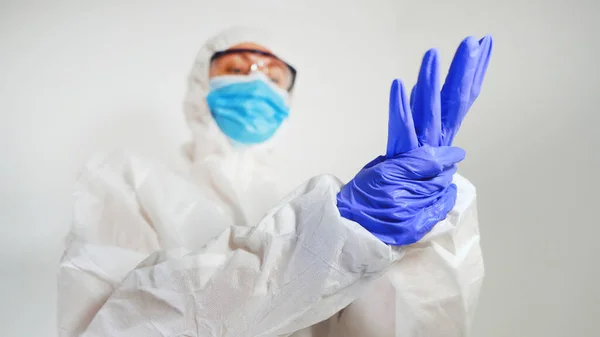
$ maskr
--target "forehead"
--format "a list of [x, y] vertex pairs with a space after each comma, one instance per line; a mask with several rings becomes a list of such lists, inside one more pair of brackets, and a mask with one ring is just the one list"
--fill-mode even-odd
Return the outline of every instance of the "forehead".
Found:
[[268, 48], [259, 44], [251, 42], [244, 42], [232, 46], [228, 48], [228, 50], [235, 49], [253, 49], [270, 53], [273, 53]]

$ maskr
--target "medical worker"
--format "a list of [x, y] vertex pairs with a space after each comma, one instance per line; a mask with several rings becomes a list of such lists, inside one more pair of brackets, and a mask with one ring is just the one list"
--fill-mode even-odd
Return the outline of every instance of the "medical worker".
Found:
[[346, 185], [331, 175], [315, 176], [291, 192], [279, 191], [270, 160], [278, 137], [289, 116], [296, 71], [278, 52], [275, 44], [249, 29], [232, 29], [212, 39], [202, 47], [190, 76], [185, 112], [194, 138], [187, 150], [190, 174], [178, 175], [165, 167], [122, 153], [99, 156], [88, 163], [79, 177], [75, 197], [74, 221], [59, 271], [59, 336], [113, 337], [242, 336], [372, 337], [397, 336], [467, 336], [484, 274], [479, 241], [475, 188], [455, 172], [465, 153], [451, 144], [464, 117], [478, 95], [491, 53], [492, 38], [467, 38], [461, 43], [442, 88], [437, 51], [426, 52], [416, 86], [407, 94], [402, 81], [394, 81], [390, 93], [388, 145], [384, 153], [365, 166]]

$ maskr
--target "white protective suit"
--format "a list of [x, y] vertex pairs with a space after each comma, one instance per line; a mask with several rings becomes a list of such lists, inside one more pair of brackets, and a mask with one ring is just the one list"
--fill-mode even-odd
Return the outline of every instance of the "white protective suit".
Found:
[[474, 187], [462, 177], [456, 176], [458, 199], [453, 211], [416, 245], [389, 248], [358, 224], [340, 217], [336, 204], [336, 195], [343, 184], [333, 176], [315, 176], [283, 199], [269, 170], [269, 158], [273, 142], [247, 149], [234, 149], [213, 121], [204, 100], [208, 83], [208, 61], [213, 52], [241, 42], [254, 42], [271, 47], [275, 46], [246, 30], [229, 30], [209, 42], [201, 49], [190, 78], [185, 111], [194, 138], [189, 149], [191, 175], [179, 175], [164, 167], [121, 153], [97, 157], [86, 165], [78, 180], [75, 196], [74, 221], [59, 271], [59, 336], [112, 337], [134, 337], [221, 336], [225, 337], [284, 336], [309, 337], [466, 336], [473, 316], [483, 276]]

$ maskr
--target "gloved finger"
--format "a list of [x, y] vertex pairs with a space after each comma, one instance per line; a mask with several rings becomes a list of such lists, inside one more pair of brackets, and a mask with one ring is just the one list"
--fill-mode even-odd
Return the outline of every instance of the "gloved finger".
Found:
[[384, 156], [379, 156], [377, 157], [368, 163], [363, 167], [363, 169], [367, 169], [377, 165], [385, 161], [386, 159], [386, 157]]
[[415, 111], [414, 110], [414, 105], [416, 93], [417, 87], [417, 85], [415, 84], [412, 89], [411, 92], [410, 100], [410, 104], [411, 110]]
[[386, 156], [388, 158], [392, 158], [396, 156], [410, 151], [418, 147], [418, 141], [415, 131], [413, 119], [408, 99], [405, 92], [403, 84], [401, 80], [395, 80], [392, 84], [390, 92], [389, 107], [388, 134], [388, 138]]
[[464, 160], [466, 156], [466, 151], [462, 148], [451, 146], [450, 147], [444, 146], [434, 147], [433, 152], [437, 163], [441, 165], [443, 171], [453, 167]]
[[414, 217], [415, 224], [420, 224], [420, 226], [413, 226], [412, 239], [406, 238], [408, 243], [415, 243], [422, 239], [427, 233], [429, 233], [436, 224], [445, 219], [456, 203], [457, 195], [457, 186], [453, 184], [448, 186], [441, 197], [435, 203], [428, 207], [421, 209], [417, 216]]
[[414, 201], [420, 200], [426, 196], [432, 194], [445, 188], [453, 182], [453, 177], [457, 170], [457, 165], [452, 166], [441, 173], [431, 178], [415, 180], [403, 178], [397, 178], [392, 176], [383, 178], [392, 181], [400, 181], [402, 188], [395, 191], [394, 194], [394, 198], [406, 200], [410, 203]]
[[[369, 213], [373, 216], [379, 218], [388, 218], [392, 217], [395, 221], [403, 222], [412, 220], [419, 211], [436, 203], [436, 202], [440, 197], [440, 193], [443, 193], [443, 190], [424, 196], [423, 195], [409, 199], [403, 195], [393, 199], [385, 199], [377, 200], [378, 209], [372, 210]], [[394, 192], [396, 193], [404, 194], [408, 192], [404, 190], [396, 191]], [[387, 229], [381, 228], [379, 233], [385, 233]]]
[[474, 37], [467, 37], [459, 46], [451, 64], [447, 77], [441, 91], [442, 129], [442, 145], [451, 145], [451, 141], [458, 130], [471, 104], [471, 91], [476, 70], [480, 54], [479, 41]]
[[396, 220], [390, 223], [383, 223], [377, 227], [373, 226], [369, 228], [370, 231], [388, 245], [406, 245], [415, 243], [422, 239], [437, 223], [445, 219], [447, 215], [455, 205], [457, 196], [457, 189], [456, 185], [452, 184], [443, 191], [442, 196], [436, 195], [419, 204], [417, 213], [406, 213], [403, 204], [397, 204], [393, 207], [376, 209], [375, 217]]
[[456, 147], [449, 147], [445, 146], [439, 147], [433, 147], [425, 145], [388, 161], [388, 164], [397, 166], [392, 170], [388, 170], [404, 179], [410, 179], [414, 180], [423, 179], [429, 179], [438, 175], [452, 168], [458, 163], [465, 159], [466, 153], [463, 149]]
[[427, 144], [433, 146], [438, 146], [440, 141], [441, 129], [441, 114], [440, 91], [439, 66], [439, 58], [437, 50], [431, 48], [424, 56], [422, 63], [416, 88], [413, 110], [413, 115], [416, 133], [420, 144]]
[[488, 66], [490, 60], [493, 47], [493, 40], [491, 36], [487, 35], [479, 41], [480, 49], [480, 55], [479, 60], [474, 77], [471, 91], [472, 101], [480, 95], [481, 88]]

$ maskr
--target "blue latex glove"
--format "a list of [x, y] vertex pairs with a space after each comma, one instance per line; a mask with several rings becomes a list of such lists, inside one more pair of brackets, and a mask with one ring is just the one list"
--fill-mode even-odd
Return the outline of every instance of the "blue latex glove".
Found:
[[[435, 130], [436, 134], [426, 134], [424, 139], [418, 139], [422, 144], [439, 137], [439, 145], [447, 146], [451, 145], [466, 114], [480, 93], [491, 55], [493, 43], [491, 36], [487, 36], [478, 41], [475, 37], [468, 37], [461, 42], [454, 57], [440, 95], [438, 95], [439, 89], [439, 75], [438, 52], [434, 49], [428, 51], [424, 57], [418, 81], [412, 90], [410, 103], [418, 134], [427, 133], [427, 129]], [[429, 118], [432, 114], [431, 109], [441, 110], [441, 118]], [[441, 126], [430, 124], [441, 122]], [[440, 134], [436, 133], [440, 129]]]
[[337, 203], [341, 215], [360, 224], [385, 243], [393, 245], [405, 245], [417, 242], [432, 229], [435, 224], [444, 219], [454, 206], [457, 193], [456, 186], [451, 182], [458, 162], [464, 160], [465, 152], [461, 149], [450, 146], [468, 110], [478, 95], [490, 57], [492, 42], [491, 36], [478, 41], [471, 37], [464, 40], [459, 47], [451, 66], [444, 88], [440, 91], [438, 52], [432, 49], [425, 54], [417, 83], [412, 93], [410, 105], [401, 80], [393, 81], [390, 94], [387, 153], [366, 165], [338, 194]]

